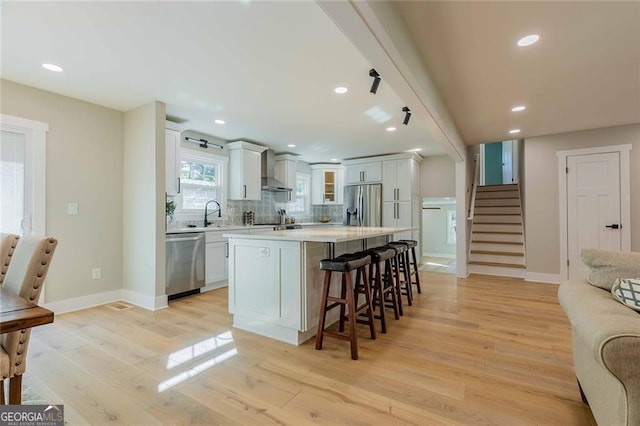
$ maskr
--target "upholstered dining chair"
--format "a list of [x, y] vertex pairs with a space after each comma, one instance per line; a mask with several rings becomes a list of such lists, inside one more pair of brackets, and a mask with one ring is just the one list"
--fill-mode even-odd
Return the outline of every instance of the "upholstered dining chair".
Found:
[[[55, 250], [58, 242], [55, 238], [48, 237], [43, 239], [31, 236], [23, 236], [15, 250], [3, 284], [4, 288], [33, 303], [37, 303]], [[9, 404], [16, 403], [20, 400], [22, 382], [22, 376], [26, 369], [26, 358], [30, 334], [30, 328], [0, 335], [0, 403], [4, 403], [4, 381], [9, 379]]]
[[5, 233], [0, 233], [0, 287], [3, 282], [9, 266], [14, 251], [17, 245], [18, 241], [20, 237], [18, 235]]

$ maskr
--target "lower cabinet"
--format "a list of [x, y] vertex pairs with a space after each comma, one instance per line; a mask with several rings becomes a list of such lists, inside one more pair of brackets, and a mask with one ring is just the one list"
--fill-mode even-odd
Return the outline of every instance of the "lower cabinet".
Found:
[[265, 334], [277, 333], [277, 329], [269, 328], [269, 324], [294, 330], [296, 335], [300, 327], [301, 260], [301, 243], [267, 240], [231, 239], [230, 248], [229, 310], [234, 316], [234, 325], [242, 328], [241, 319], [244, 315], [252, 321], [259, 320]]
[[205, 284], [209, 286], [220, 282], [219, 288], [227, 285], [228, 275], [228, 258], [229, 254], [228, 239], [222, 236], [224, 232], [206, 232], [206, 251], [205, 274]]

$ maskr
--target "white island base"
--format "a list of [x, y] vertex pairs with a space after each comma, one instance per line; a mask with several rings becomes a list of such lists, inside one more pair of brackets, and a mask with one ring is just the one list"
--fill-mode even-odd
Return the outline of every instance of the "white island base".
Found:
[[[298, 346], [316, 335], [324, 273], [319, 267], [321, 259], [383, 245], [396, 234], [407, 238], [407, 228], [362, 228], [333, 226], [328, 228], [277, 231], [259, 234], [226, 234], [229, 238], [229, 310], [233, 315], [233, 326], [248, 331]], [[338, 309], [331, 311], [327, 319], [327, 325], [338, 320]], [[333, 281], [338, 284], [340, 274], [334, 274]], [[338, 292], [340, 286], [333, 284], [332, 292]]]

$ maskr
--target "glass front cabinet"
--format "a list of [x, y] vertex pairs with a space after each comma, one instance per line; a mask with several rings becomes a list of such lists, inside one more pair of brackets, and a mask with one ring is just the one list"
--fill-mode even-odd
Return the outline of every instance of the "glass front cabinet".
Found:
[[343, 204], [344, 169], [342, 165], [324, 164], [311, 165], [311, 178], [312, 182], [311, 199], [312, 204], [317, 205], [324, 205]]

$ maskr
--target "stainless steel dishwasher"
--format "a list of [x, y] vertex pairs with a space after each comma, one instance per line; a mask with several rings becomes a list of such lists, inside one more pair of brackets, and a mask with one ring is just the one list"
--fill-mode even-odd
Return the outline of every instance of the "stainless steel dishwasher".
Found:
[[200, 292], [200, 288], [205, 285], [205, 233], [176, 233], [174, 234], [166, 234], [166, 295], [169, 296], [169, 300], [179, 297]]

